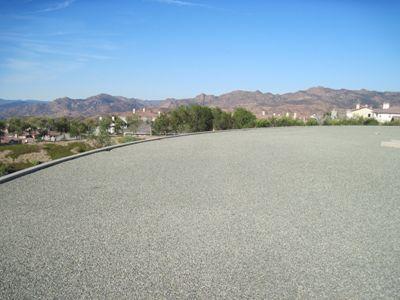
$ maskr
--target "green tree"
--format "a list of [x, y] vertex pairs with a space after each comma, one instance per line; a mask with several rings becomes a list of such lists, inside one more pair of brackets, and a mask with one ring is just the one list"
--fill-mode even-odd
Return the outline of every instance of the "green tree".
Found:
[[110, 135], [108, 131], [110, 124], [111, 126], [112, 121], [111, 117], [104, 117], [99, 120], [96, 134], [92, 137], [94, 139], [98, 146], [102, 147], [111, 145], [111, 139]]
[[8, 125], [8, 129], [10, 133], [18, 134], [18, 135], [22, 134], [23, 130], [23, 124], [21, 119], [19, 118], [11, 118], [7, 120]]
[[231, 114], [223, 111], [219, 108], [212, 108], [213, 120], [213, 128], [216, 130], [223, 130], [232, 129], [233, 127], [233, 120]]
[[69, 125], [69, 132], [71, 136], [78, 137], [80, 140], [82, 136], [82, 135], [86, 133], [88, 133], [88, 129], [87, 125], [83, 122], [79, 120], [72, 120]]
[[191, 119], [190, 113], [188, 107], [184, 106], [181, 106], [171, 111], [169, 115], [171, 128], [173, 132], [181, 133], [186, 132], [190, 132], [190, 117]]
[[234, 128], [239, 128], [237, 129], [246, 128], [251, 128], [255, 126], [256, 121], [256, 117], [254, 114], [247, 110], [243, 108], [237, 108], [234, 112], [233, 116]]
[[97, 124], [96, 120], [93, 118], [88, 118], [83, 121], [83, 122], [85, 125], [87, 129], [87, 133], [90, 134], [92, 134], [95, 130], [98, 125]]
[[116, 116], [114, 120], [115, 129], [115, 133], [122, 133], [123, 130], [126, 125], [126, 124], [122, 119], [117, 116]]
[[191, 132], [196, 132], [209, 131], [213, 129], [213, 115], [211, 109], [208, 107], [198, 105], [188, 106], [189, 116], [189, 124], [188, 124]]
[[62, 117], [60, 118], [54, 119], [54, 124], [55, 130], [60, 131], [58, 132], [64, 133], [69, 132], [69, 121], [66, 117]]
[[171, 132], [172, 131], [170, 118], [168, 114], [164, 113], [162, 113], [153, 123], [152, 129], [154, 134], [159, 135], [165, 135]]

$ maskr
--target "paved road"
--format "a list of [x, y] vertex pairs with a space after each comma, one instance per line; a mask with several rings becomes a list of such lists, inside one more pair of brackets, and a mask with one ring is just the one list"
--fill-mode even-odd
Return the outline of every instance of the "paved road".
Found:
[[400, 293], [400, 149], [380, 147], [381, 140], [400, 139], [400, 128], [364, 127], [330, 127], [326, 128], [279, 128], [210, 134], [158, 141], [131, 146], [70, 161], [0, 185], [0, 298], [151, 298], [338, 298], [397, 298]]

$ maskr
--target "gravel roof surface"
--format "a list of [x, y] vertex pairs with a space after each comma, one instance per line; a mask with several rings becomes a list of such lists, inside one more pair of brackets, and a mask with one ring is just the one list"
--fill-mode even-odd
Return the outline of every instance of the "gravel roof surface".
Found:
[[396, 298], [400, 293], [400, 149], [380, 147], [381, 141], [400, 140], [400, 129], [395, 127], [309, 127], [305, 128], [277, 128], [226, 132], [183, 137], [145, 143], [96, 154], [60, 164], [0, 185], [0, 298], [203, 298]]

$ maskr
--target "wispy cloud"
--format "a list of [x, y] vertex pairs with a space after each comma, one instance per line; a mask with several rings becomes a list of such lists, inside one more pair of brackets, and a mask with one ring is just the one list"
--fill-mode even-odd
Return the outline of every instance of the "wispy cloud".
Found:
[[205, 7], [207, 6], [199, 3], [187, 1], [179, 0], [152, 0], [152, 2], [156, 2], [170, 5], [183, 6], [190, 6], [195, 7], [193, 6], [201, 7]]
[[60, 10], [64, 9], [68, 7], [76, 1], [77, 0], [66, 0], [61, 2], [55, 3], [55, 4], [48, 7], [34, 12], [35, 13], [42, 13], [54, 11]]
[[9, 69], [17, 71], [25, 71], [28, 69], [30, 69], [38, 67], [40, 64], [37, 62], [32, 61], [28, 60], [11, 58], [4, 61], [6, 62], [1, 64], [1, 65]]
[[36, 43], [24, 43], [26, 44], [22, 44], [22, 46], [29, 50], [38, 54], [65, 56], [80, 60], [84, 59], [85, 60], [107, 60], [112, 59], [114, 58], [109, 56], [93, 53], [86, 53], [71, 51], [67, 51], [60, 49], [57, 48], [59, 47], [50, 46], [46, 44]]
[[0, 84], [12, 85], [29, 84], [48, 84], [49, 81], [63, 77], [82, 68], [84, 66], [83, 62], [73, 62], [45, 61], [47, 62], [25, 59], [15, 58], [11, 58], [0, 64], [1, 67], [6, 68], [8, 72], [0, 75]]
[[[18, 50], [20, 50], [26, 53], [42, 55], [48, 55], [67, 56], [80, 61], [83, 60], [105, 60], [114, 59], [114, 57], [102, 54], [105, 52], [109, 53], [119, 48], [112, 43], [94, 38], [78, 38], [62, 40], [59, 39], [55, 40], [50, 40], [38, 39], [33, 36], [15, 33], [10, 32], [10, 33], [0, 31], [0, 42], [3, 41], [8, 45], [8, 48], [12, 47]], [[54, 33], [46, 35], [52, 37]], [[80, 46], [77, 47], [73, 46], [76, 44]], [[60, 33], [62, 37], [64, 33]]]

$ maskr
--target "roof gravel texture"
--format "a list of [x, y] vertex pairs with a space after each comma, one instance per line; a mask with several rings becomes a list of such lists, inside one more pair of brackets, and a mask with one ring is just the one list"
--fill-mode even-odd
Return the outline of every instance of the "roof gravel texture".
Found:
[[397, 298], [400, 292], [400, 149], [381, 147], [381, 141], [400, 140], [400, 129], [395, 127], [308, 127], [304, 128], [276, 128], [197, 135], [139, 144], [87, 156], [50, 167], [0, 185], [0, 299], [38, 298], [157, 298], [230, 299], [256, 298], [260, 299], [289, 298]]

